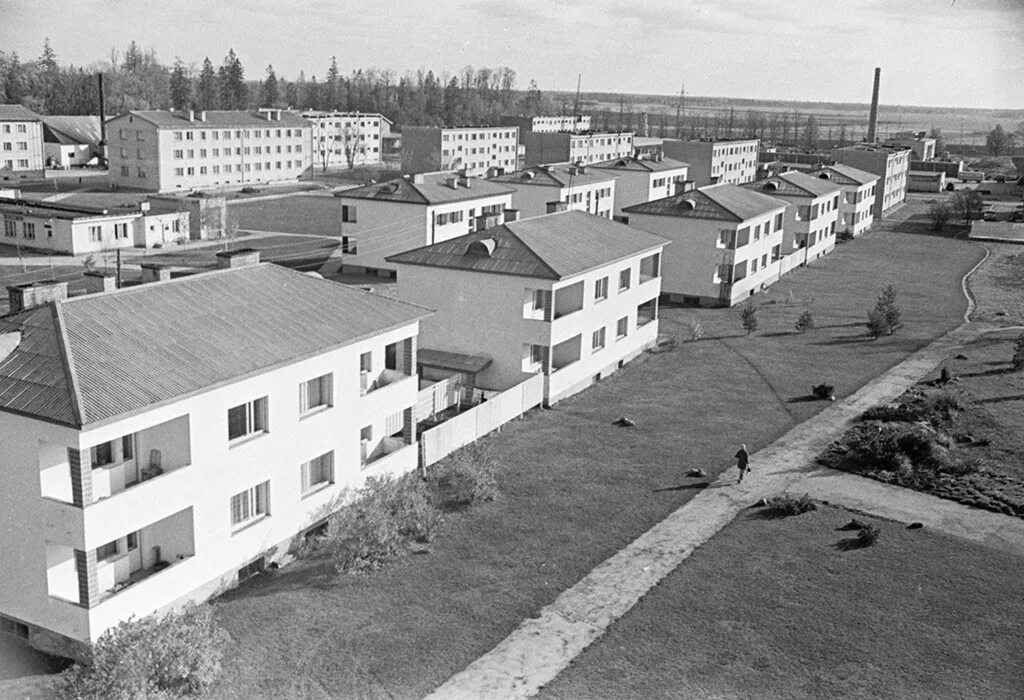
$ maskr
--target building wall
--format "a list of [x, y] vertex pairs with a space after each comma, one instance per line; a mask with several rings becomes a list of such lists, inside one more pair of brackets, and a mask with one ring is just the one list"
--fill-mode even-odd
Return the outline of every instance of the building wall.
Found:
[[566, 133], [531, 132], [523, 135], [523, 142], [525, 146], [525, 166], [549, 163], [567, 162], [589, 164], [620, 158], [631, 157], [633, 152], [633, 132]]
[[908, 191], [919, 192], [941, 192], [945, 187], [945, 175], [942, 171], [924, 174], [919, 174], [912, 171], [908, 173]]
[[[0, 613], [79, 640], [95, 640], [105, 629], [132, 614], [142, 616], [191, 599], [202, 599], [234, 582], [238, 569], [259, 556], [278, 557], [284, 553], [277, 547], [330, 513], [348, 489], [359, 487], [368, 476], [414, 468], [417, 458], [415, 444], [366, 466], [361, 463], [360, 429], [370, 425], [376, 443], [393, 416], [416, 405], [418, 384], [415, 374], [360, 396], [360, 353], [373, 352], [373, 374], [383, 368], [385, 344], [416, 336], [415, 322], [360, 342], [82, 432], [0, 412], [0, 433], [5, 434], [5, 448], [0, 454], [0, 471], [9, 476], [7, 488], [0, 490], [0, 524], [9, 566], [0, 571]], [[41, 495], [41, 475], [49, 464], [58, 473], [67, 468], [67, 447], [83, 449], [176, 419], [186, 421], [191, 463], [81, 508]], [[49, 595], [47, 585], [47, 544], [91, 551], [106, 543], [157, 523], [173, 527], [181, 541], [192, 531], [194, 554], [88, 608]], [[264, 396], [268, 397], [268, 431], [230, 444], [227, 433], [227, 409]], [[230, 523], [231, 496], [269, 480], [269, 516], [235, 527]], [[304, 415], [299, 412], [299, 384], [327, 373], [333, 373], [333, 406]], [[301, 464], [334, 450], [334, 482], [302, 495]], [[173, 550], [176, 537], [166, 540]], [[169, 452], [162, 463], [172, 464]]]
[[[73, 219], [51, 217], [43, 210], [33, 214], [0, 211], [0, 242], [37, 249], [73, 254], [97, 253], [118, 248], [129, 248], [135, 245], [135, 222], [141, 216], [138, 211], [106, 216], [85, 216]], [[121, 235], [115, 236], [115, 227], [120, 227]]]
[[11, 121], [0, 121], [0, 181], [42, 177], [44, 170], [44, 149], [42, 121]]
[[676, 193], [676, 183], [686, 180], [688, 171], [686, 167], [656, 172], [651, 172], [611, 168], [599, 168], [603, 171], [615, 175], [615, 203], [614, 216], [621, 216], [623, 208], [637, 204], [644, 203], [667, 197]]
[[851, 148], [835, 148], [832, 153], [836, 162], [846, 164], [879, 175], [874, 206], [874, 218], [881, 219], [887, 212], [905, 201], [909, 181], [910, 151], [866, 150]]
[[874, 204], [876, 181], [863, 185], [841, 185], [841, 190], [837, 230], [847, 233], [855, 237], [870, 229], [874, 219]]
[[590, 129], [591, 119], [590, 115], [546, 116], [523, 116], [505, 115], [500, 118], [500, 125], [505, 126], [517, 126], [521, 134], [529, 132], [543, 132], [548, 133], [574, 131], [584, 131]]
[[485, 176], [492, 167], [507, 172], [515, 169], [519, 138], [519, 128], [514, 126], [495, 127], [404, 127], [402, 133], [402, 173], [411, 174], [443, 170], [464, 170], [468, 176]]
[[832, 251], [835, 246], [838, 223], [840, 192], [837, 185], [835, 192], [815, 197], [803, 197], [789, 196], [776, 192], [771, 195], [792, 203], [787, 209], [782, 254], [791, 258], [788, 262], [783, 264], [784, 271], [809, 263]]
[[353, 153], [353, 165], [373, 165], [381, 163], [382, 151], [381, 136], [388, 127], [387, 121], [381, 114], [342, 112], [303, 112], [301, 116], [311, 122], [309, 152], [316, 168], [348, 168], [348, 162], [344, 146], [348, 143]]
[[52, 167], [67, 169], [74, 166], [85, 166], [92, 158], [92, 148], [87, 144], [66, 144], [45, 142], [44, 147], [45, 162], [48, 164], [52, 163]]
[[500, 183], [514, 188], [511, 207], [520, 210], [521, 217], [525, 218], [547, 214], [549, 202], [565, 202], [568, 210], [578, 210], [611, 218], [615, 206], [616, 192], [616, 183], [615, 177], [608, 180], [573, 186], [571, 190], [567, 187], [551, 186], [504, 181]]
[[717, 141], [685, 141], [673, 139], [664, 139], [664, 152], [667, 157], [690, 163], [689, 178], [693, 180], [696, 187], [721, 183], [741, 184], [754, 181], [757, 173], [759, 140]]

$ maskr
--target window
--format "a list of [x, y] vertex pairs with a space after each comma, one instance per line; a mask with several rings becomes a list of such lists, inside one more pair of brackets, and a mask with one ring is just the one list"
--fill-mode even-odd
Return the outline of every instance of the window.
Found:
[[628, 268], [620, 271], [619, 282], [619, 292], [630, 289], [631, 279], [631, 269]]
[[355, 223], [357, 222], [357, 213], [356, 206], [352, 205], [342, 205], [342, 222]]
[[333, 375], [329, 373], [300, 384], [300, 412], [305, 413], [319, 407], [327, 407], [332, 405], [332, 393]]
[[616, 331], [617, 339], [620, 339], [626, 337], [628, 333], [628, 317], [621, 317], [617, 322]]
[[138, 549], [139, 543], [139, 532], [135, 531], [127, 535], [127, 551], [133, 551]]
[[324, 454], [312, 460], [301, 465], [301, 490], [304, 493], [321, 484], [333, 483], [334, 477], [334, 458], [333, 451]]
[[261, 517], [269, 514], [269, 480], [235, 495], [231, 497], [230, 508], [231, 525], [235, 526]]
[[606, 339], [606, 329], [603, 327], [593, 331], [592, 337], [592, 351], [595, 352], [604, 348]]
[[29, 239], [35, 239], [36, 235], [35, 230], [36, 226], [35, 223], [25, 222], [23, 224], [23, 234], [24, 238]]
[[98, 562], [116, 557], [119, 553], [118, 540], [114, 540], [97, 548], [96, 555]]
[[128, 223], [118, 223], [114, 225], [114, 239], [127, 239], [128, 235]]
[[108, 465], [113, 463], [113, 446], [111, 442], [106, 442], [91, 448], [90, 453], [92, 468]]
[[600, 301], [608, 298], [608, 290], [609, 278], [606, 276], [596, 281], [595, 286], [595, 301]]
[[232, 408], [228, 412], [228, 434], [229, 440], [234, 440], [257, 433], [266, 432], [267, 428], [267, 397], [263, 397]]
[[368, 351], [360, 354], [360, 372], [368, 372], [372, 371], [372, 351]]
[[17, 221], [5, 219], [4, 224], [4, 230], [5, 236], [10, 237], [16, 237], [17, 233]]
[[102, 239], [102, 230], [101, 226], [89, 226], [89, 240], [92, 242], [100, 242]]

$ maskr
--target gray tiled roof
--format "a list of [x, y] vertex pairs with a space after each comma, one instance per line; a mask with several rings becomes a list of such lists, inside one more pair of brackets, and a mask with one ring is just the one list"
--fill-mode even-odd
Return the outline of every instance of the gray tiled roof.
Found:
[[44, 129], [44, 138], [47, 142], [65, 144], [79, 144], [98, 145], [101, 139], [101, 125], [99, 116], [71, 116], [55, 115], [43, 117]]
[[[368, 199], [429, 205], [450, 202], [470, 200], [512, 193], [512, 188], [479, 178], [461, 178], [452, 172], [423, 173], [421, 184], [414, 181], [418, 176], [396, 179], [343, 191], [336, 195], [342, 199]], [[453, 178], [459, 182], [454, 188], [448, 182]]]
[[712, 219], [730, 221], [744, 221], [787, 206], [786, 202], [761, 193], [730, 184], [725, 183], [703, 187], [650, 202], [643, 203], [624, 208], [626, 214], [634, 213], [687, 218]]
[[590, 167], [604, 170], [619, 171], [658, 172], [689, 167], [689, 163], [669, 158], [664, 158], [660, 160], [650, 159], [620, 158], [592, 164]]
[[840, 188], [834, 182], [816, 177], [801, 172], [791, 171], [782, 174], [742, 185], [745, 188], [780, 197], [799, 197], [812, 198], [826, 195], [837, 192]]
[[666, 239], [608, 219], [579, 211], [566, 211], [508, 223], [388, 257], [388, 262], [556, 280], [568, 278], [590, 270], [668, 244]]
[[107, 120], [109, 122], [123, 118], [129, 114], [149, 122], [161, 129], [178, 129], [224, 127], [262, 128], [295, 127], [311, 128], [312, 124], [297, 113], [281, 110], [280, 120], [269, 120], [258, 112], [240, 111], [205, 111], [205, 121], [200, 121], [200, 111], [195, 111], [195, 121], [190, 121], [187, 114], [165, 110], [132, 110]]
[[506, 183], [513, 186], [528, 185], [565, 188], [571, 185], [582, 185], [613, 181], [615, 177], [605, 172], [595, 172], [591, 166], [578, 166], [567, 163], [555, 163], [528, 167], [521, 170], [490, 178], [490, 182]]
[[345, 345], [430, 315], [426, 309], [269, 264], [225, 270], [53, 303], [0, 318], [0, 334], [21, 332], [21, 340], [12, 353], [0, 360], [0, 409], [76, 427], [98, 423], [169, 401], [179, 399]]
[[808, 174], [814, 177], [819, 177], [822, 172], [829, 172], [833, 174], [829, 179], [834, 183], [864, 185], [878, 180], [879, 176], [845, 164], [836, 164], [832, 165], [826, 165]]
[[31, 110], [19, 104], [0, 104], [0, 121], [42, 121], [42, 117]]

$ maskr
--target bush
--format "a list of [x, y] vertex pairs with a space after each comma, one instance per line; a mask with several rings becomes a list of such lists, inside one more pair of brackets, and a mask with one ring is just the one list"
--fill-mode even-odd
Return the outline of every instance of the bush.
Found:
[[478, 501], [491, 501], [497, 496], [496, 468], [495, 458], [489, 447], [474, 443], [455, 452], [432, 469], [428, 477], [436, 501], [441, 508], [448, 510], [461, 508]]
[[813, 316], [809, 310], [804, 310], [798, 318], [795, 324], [795, 328], [797, 331], [802, 333], [815, 327]]
[[816, 398], [824, 400], [834, 398], [834, 385], [822, 383], [823, 384], [816, 385], [812, 387], [812, 395]]
[[871, 546], [876, 543], [880, 534], [879, 528], [869, 524], [865, 524], [859, 531], [856, 538], [859, 545], [864, 547]]
[[700, 340], [704, 335], [704, 330], [702, 325], [699, 320], [693, 319], [688, 322], [687, 328], [689, 340], [692, 341]]
[[1024, 334], [1022, 334], [1013, 341], [1013, 348], [1014, 352], [1011, 360], [1011, 364], [1014, 370], [1021, 370], [1024, 366]]
[[758, 326], [758, 323], [756, 315], [756, 306], [750, 302], [746, 302], [740, 312], [742, 325], [747, 335], [757, 330]]
[[891, 285], [885, 288], [880, 295], [875, 306], [868, 314], [867, 328], [869, 335], [876, 339], [884, 335], [894, 334], [902, 326], [901, 313], [896, 303], [896, 292]]
[[215, 623], [210, 606], [189, 604], [179, 613], [128, 620], [104, 632], [92, 647], [92, 663], [87, 666], [76, 664], [58, 676], [54, 682], [54, 690], [58, 697], [80, 700], [121, 700], [175, 698], [201, 695], [216, 680], [221, 670], [222, 650], [228, 639], [228, 634]]
[[781, 516], [794, 516], [811, 511], [816, 510], [816, 505], [807, 493], [802, 496], [796, 497], [788, 494], [772, 498], [767, 501], [771, 512]]

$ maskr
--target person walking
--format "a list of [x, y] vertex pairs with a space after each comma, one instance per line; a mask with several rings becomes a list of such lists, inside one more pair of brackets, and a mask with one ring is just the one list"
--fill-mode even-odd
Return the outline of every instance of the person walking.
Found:
[[739, 474], [738, 483], [742, 483], [744, 477], [746, 472], [749, 471], [749, 456], [745, 444], [742, 444], [740, 448], [735, 455], [737, 462], [737, 467], [739, 470]]

